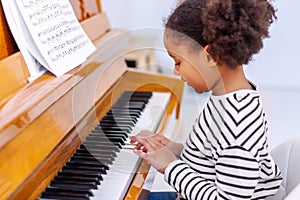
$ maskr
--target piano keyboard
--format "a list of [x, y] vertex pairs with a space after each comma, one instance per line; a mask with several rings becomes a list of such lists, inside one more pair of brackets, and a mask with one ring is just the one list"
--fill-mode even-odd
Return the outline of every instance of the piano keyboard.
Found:
[[142, 130], [149, 130], [155, 132], [169, 102], [170, 98], [170, 93], [150, 92], [127, 92], [123, 93], [117, 101], [106, 114], [70, 159], [61, 170], [54, 178], [42, 194], [39, 199], [51, 199], [74, 200], [89, 199], [98, 200], [103, 199], [116, 200], [123, 199], [126, 194], [132, 180], [142, 160], [132, 152], [134, 146], [129, 143], [129, 136], [134, 135]]

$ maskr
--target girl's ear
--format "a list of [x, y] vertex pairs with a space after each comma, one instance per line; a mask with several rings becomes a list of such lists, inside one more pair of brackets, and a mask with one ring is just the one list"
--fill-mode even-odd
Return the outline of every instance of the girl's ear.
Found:
[[208, 52], [207, 53], [208, 45], [206, 45], [203, 49], [206, 54], [206, 57], [209, 67], [213, 67], [217, 66], [215, 62]]

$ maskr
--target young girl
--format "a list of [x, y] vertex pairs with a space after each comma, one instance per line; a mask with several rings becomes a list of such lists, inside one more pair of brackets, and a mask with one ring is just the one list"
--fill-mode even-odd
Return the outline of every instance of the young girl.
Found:
[[211, 91], [211, 96], [203, 110], [195, 121], [185, 145], [173, 142], [164, 136], [144, 131], [131, 138], [132, 143], [138, 143], [134, 151], [139, 156], [145, 159], [155, 168], [164, 175], [165, 180], [185, 199], [217, 200], [224, 199], [269, 199], [277, 193], [282, 180], [281, 173], [272, 159], [268, 150], [267, 129], [267, 123], [259, 92], [254, 84], [245, 77], [242, 64], [247, 64], [251, 59], [253, 54], [258, 53], [263, 46], [263, 38], [269, 37], [268, 28], [276, 17], [274, 7], [266, 0], [186, 0], [178, 6], [167, 20], [164, 36], [164, 41], [166, 49], [175, 62], [174, 73], [179, 76], [199, 93]]

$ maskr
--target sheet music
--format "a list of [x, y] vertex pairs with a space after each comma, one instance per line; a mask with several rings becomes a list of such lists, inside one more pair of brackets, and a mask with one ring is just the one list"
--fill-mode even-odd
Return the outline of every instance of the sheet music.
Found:
[[22, 17], [21, 17], [19, 12], [15, 12], [15, 10], [17, 10], [16, 4], [15, 4], [10, 1], [2, 0], [2, 4], [5, 14], [5, 16], [11, 30], [13, 36], [22, 54], [27, 66], [28, 70], [30, 74], [29, 81], [30, 82], [34, 80], [44, 73], [46, 70], [32, 55], [27, 48], [25, 39], [23, 36], [25, 35], [24, 31], [27, 31], [21, 28], [20, 28], [23, 21]]
[[82, 64], [91, 53], [97, 49], [95, 47], [86, 34], [78, 21], [68, 0], [1, 0], [6, 2], [10, 7], [10, 11], [17, 22], [15, 23], [17, 27], [22, 35], [26, 48], [33, 56], [41, 64], [55, 75], [59, 76]]

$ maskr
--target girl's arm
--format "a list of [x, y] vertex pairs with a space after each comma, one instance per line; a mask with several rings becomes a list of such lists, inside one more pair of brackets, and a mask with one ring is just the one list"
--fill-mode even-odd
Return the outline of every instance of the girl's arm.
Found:
[[[258, 162], [251, 153], [239, 146], [235, 146], [226, 149], [222, 151], [215, 165], [215, 172], [216, 176], [215, 181], [208, 180], [202, 177], [202, 173], [197, 172], [184, 162], [180, 160], [173, 161], [165, 170], [165, 180], [181, 194], [184, 198], [196, 200], [196, 199], [215, 200], [245, 200], [254, 198], [254, 192], [257, 188], [259, 177], [261, 174]], [[281, 181], [280, 176], [275, 180], [266, 180], [263, 190], [258, 192], [255, 194], [261, 197], [273, 194], [279, 186]]]

